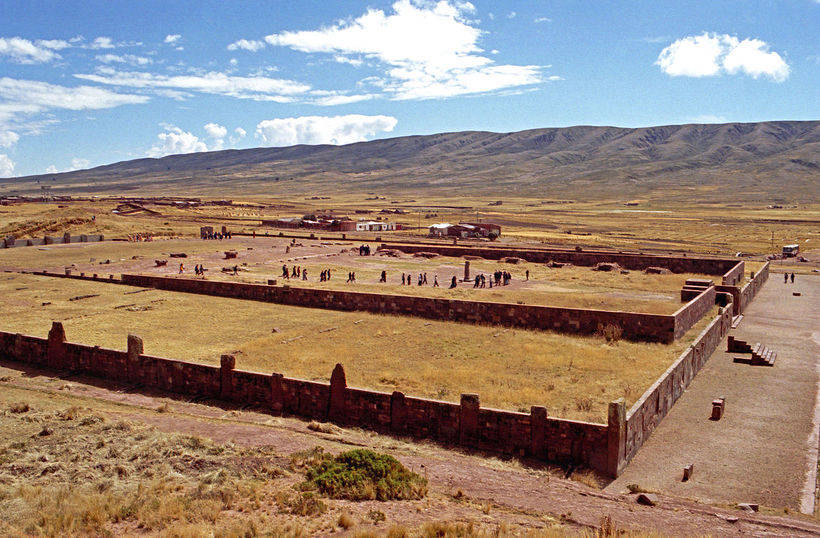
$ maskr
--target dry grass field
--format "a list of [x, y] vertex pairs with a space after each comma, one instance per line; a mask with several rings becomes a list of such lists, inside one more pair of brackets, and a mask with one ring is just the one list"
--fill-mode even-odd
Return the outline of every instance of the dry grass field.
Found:
[[[401, 390], [407, 394], [456, 401], [461, 393], [478, 393], [484, 406], [527, 411], [531, 405], [545, 405], [552, 416], [605, 422], [607, 403], [622, 396], [631, 404], [671, 364], [713, 315], [707, 316], [682, 339], [671, 345], [619, 341], [609, 344], [601, 337], [577, 337], [537, 331], [498, 328], [401, 317], [327, 311], [213, 297], [126, 287], [118, 285], [0, 273], [2, 330], [45, 337], [53, 320], [64, 322], [69, 341], [123, 350], [128, 332], [143, 337], [147, 354], [217, 364], [221, 353], [236, 353], [238, 368], [265, 372], [274, 371], [295, 377], [327, 381], [336, 362], [344, 364], [349, 385], [388, 391]], [[86, 299], [70, 300], [83, 295], [95, 295]]]

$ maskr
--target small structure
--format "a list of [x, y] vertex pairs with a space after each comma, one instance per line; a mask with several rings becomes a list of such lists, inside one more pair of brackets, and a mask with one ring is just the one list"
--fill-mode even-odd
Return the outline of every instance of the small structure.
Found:
[[395, 224], [389, 222], [383, 221], [361, 220], [356, 223], [355, 231], [392, 231], [396, 229]]
[[786, 245], [782, 247], [782, 254], [784, 258], [792, 257], [796, 257], [799, 252], [799, 244], [792, 244], [790, 245]]
[[725, 407], [725, 398], [720, 397], [712, 401], [712, 410], [710, 419], [714, 421], [720, 420], [723, 415]]

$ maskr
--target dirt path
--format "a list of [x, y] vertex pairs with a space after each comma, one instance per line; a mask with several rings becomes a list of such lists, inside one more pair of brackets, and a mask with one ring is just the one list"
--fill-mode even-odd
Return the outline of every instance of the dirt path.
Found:
[[[712, 503], [754, 502], [773, 507], [787, 507], [812, 513], [817, 441], [814, 420], [818, 383], [817, 362], [820, 355], [820, 344], [813, 336], [820, 326], [820, 276], [799, 276], [794, 284], [784, 284], [781, 274], [773, 274], [746, 313], [739, 328], [729, 333], [750, 343], [760, 342], [779, 353], [774, 368], [734, 364], [724, 342], [639, 452], [621, 477], [606, 488], [606, 492], [622, 492], [631, 482], [668, 494], [700, 499]], [[720, 421], [708, 421], [712, 399], [726, 396], [726, 413]], [[694, 480], [681, 482], [682, 468], [689, 463], [694, 463]], [[808, 489], [808, 500], [803, 490]]]
[[[26, 370], [21, 376], [21, 366], [6, 362], [0, 370], [5, 379], [1, 384], [51, 393], [77, 400], [82, 406], [108, 405], [108, 412], [151, 424], [164, 431], [189, 433], [211, 438], [219, 442], [231, 441], [250, 446], [271, 445], [284, 455], [320, 445], [331, 451], [339, 451], [354, 446], [367, 446], [391, 453], [407, 465], [429, 479], [432, 494], [440, 501], [435, 516], [440, 519], [460, 519], [463, 499], [490, 503], [497, 517], [516, 524], [537, 526], [546, 521], [561, 521], [570, 526], [596, 528], [607, 515], [620, 529], [651, 529], [667, 535], [724, 535], [751, 534], [759, 536], [808, 536], [820, 534], [820, 524], [810, 519], [746, 513], [734, 509], [709, 507], [698, 503], [661, 495], [655, 507], [636, 504], [635, 496], [602, 492], [579, 483], [559, 478], [543, 470], [525, 467], [519, 464], [450, 450], [424, 443], [412, 443], [359, 430], [337, 429], [335, 433], [326, 434], [309, 431], [306, 421], [290, 418], [274, 417], [248, 410], [229, 410], [210, 405], [171, 400], [158, 395], [135, 394], [96, 380], [77, 378], [59, 381], [35, 370]], [[169, 402], [169, 412], [157, 413], [154, 409], [164, 402]], [[404, 514], [409, 521], [417, 520], [420, 514]], [[389, 509], [401, 511], [400, 504]]]

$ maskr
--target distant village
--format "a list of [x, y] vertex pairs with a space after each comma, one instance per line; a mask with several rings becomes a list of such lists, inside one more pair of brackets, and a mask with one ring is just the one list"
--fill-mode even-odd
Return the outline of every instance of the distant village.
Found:
[[[305, 229], [338, 232], [376, 232], [395, 231], [405, 229], [403, 224], [379, 220], [354, 220], [348, 217], [341, 217], [322, 215], [307, 215], [302, 217], [290, 217], [262, 220], [261, 225], [278, 228], [297, 229]], [[501, 228], [499, 224], [489, 223], [464, 222], [459, 224], [439, 223], [428, 226], [429, 237], [483, 238], [496, 239], [501, 235]]]

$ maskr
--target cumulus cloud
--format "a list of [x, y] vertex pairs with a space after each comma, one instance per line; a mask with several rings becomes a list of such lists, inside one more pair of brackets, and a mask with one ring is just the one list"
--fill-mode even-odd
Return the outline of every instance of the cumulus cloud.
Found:
[[59, 169], [54, 164], [50, 165], [45, 169], [44, 173], [51, 174], [61, 173], [74, 171], [76, 170], [87, 169], [91, 164], [90, 160], [82, 158], [74, 157], [71, 161], [71, 166], [63, 169]]
[[111, 49], [115, 48], [115, 45], [112, 39], [113, 38], [101, 36], [96, 38], [90, 45], [90, 48], [95, 49]]
[[39, 40], [33, 41], [19, 37], [10, 37], [8, 38], [0, 37], [0, 56], [6, 56], [16, 63], [26, 64], [43, 63], [58, 59], [62, 57], [54, 51], [61, 50], [70, 46], [68, 42], [61, 40]]
[[302, 94], [310, 90], [310, 86], [295, 81], [261, 76], [253, 77], [234, 76], [219, 72], [210, 72], [205, 74], [168, 76], [143, 72], [130, 72], [118, 71], [111, 68], [102, 68], [93, 74], [74, 74], [77, 78], [103, 84], [137, 88], [166, 89], [181, 91], [194, 91], [202, 93], [222, 95], [239, 98], [286, 103], [292, 102], [295, 95]]
[[229, 139], [232, 146], [245, 137], [247, 133], [243, 128], [239, 127], [234, 129], [233, 134]]
[[158, 143], [153, 146], [148, 150], [147, 156], [157, 158], [167, 155], [199, 152], [203, 152], [208, 150], [206, 143], [201, 140], [195, 135], [191, 133], [174, 126], [169, 126], [165, 131], [157, 135]]
[[164, 39], [164, 43], [169, 44], [174, 44], [178, 42], [181, 38], [182, 36], [179, 34], [168, 34]]
[[736, 37], [725, 34], [704, 33], [697, 36], [688, 36], [677, 40], [662, 50], [656, 62], [662, 71], [671, 76], [705, 77], [718, 75], [723, 73], [734, 74], [745, 74], [756, 79], [764, 76], [776, 82], [783, 82], [790, 75], [790, 67], [779, 53], [770, 50], [770, 45], [759, 39], [749, 38], [741, 40]]
[[12, 177], [14, 172], [15, 164], [8, 156], [4, 154], [0, 154], [0, 178]]
[[300, 144], [332, 144], [339, 145], [363, 141], [381, 132], [391, 132], [397, 123], [396, 118], [388, 116], [345, 115], [332, 117], [322, 116], [308, 116], [272, 119], [259, 122], [256, 128], [255, 136], [268, 146], [286, 146]]
[[0, 130], [0, 148], [9, 148], [15, 145], [19, 139], [19, 135], [15, 132], [10, 130]]
[[236, 50], [245, 50], [249, 51], [254, 52], [258, 51], [265, 47], [265, 43], [261, 41], [255, 40], [241, 39], [237, 41], [232, 43], [227, 46], [227, 50], [233, 51]]
[[124, 55], [108, 54], [98, 55], [97, 54], [96, 59], [101, 62], [106, 63], [122, 63], [140, 66], [152, 64], [153, 62], [152, 58], [128, 54]]
[[164, 131], [157, 135], [158, 142], [145, 153], [150, 157], [161, 157], [167, 155], [221, 150], [225, 148], [226, 137], [231, 147], [246, 136], [246, 131], [240, 127], [235, 128], [232, 134], [228, 137], [228, 129], [220, 124], [209, 122], [202, 127], [206, 135], [202, 137], [173, 125], [163, 125]]
[[208, 138], [212, 139], [211, 150], [221, 150], [224, 146], [224, 139], [228, 133], [227, 128], [215, 123], [209, 123], [204, 125], [204, 129]]
[[[375, 85], [395, 99], [428, 99], [475, 93], [483, 93], [542, 82], [542, 66], [496, 65], [477, 44], [482, 32], [469, 17], [476, 9], [468, 2], [454, 2], [443, 0], [433, 3], [421, 3], [408, 0], [398, 0], [392, 6], [392, 14], [374, 8], [357, 18], [343, 21], [318, 30], [290, 31], [265, 36], [265, 41], [272, 46], [281, 46], [307, 53], [330, 53], [337, 62], [346, 57], [352, 65], [364, 58], [384, 66], [384, 76], [377, 80]], [[426, 35], [435, 35], [435, 39], [419, 38]]]
[[13, 177], [15, 167], [15, 163], [5, 154], [0, 154], [0, 178], [4, 178]]

